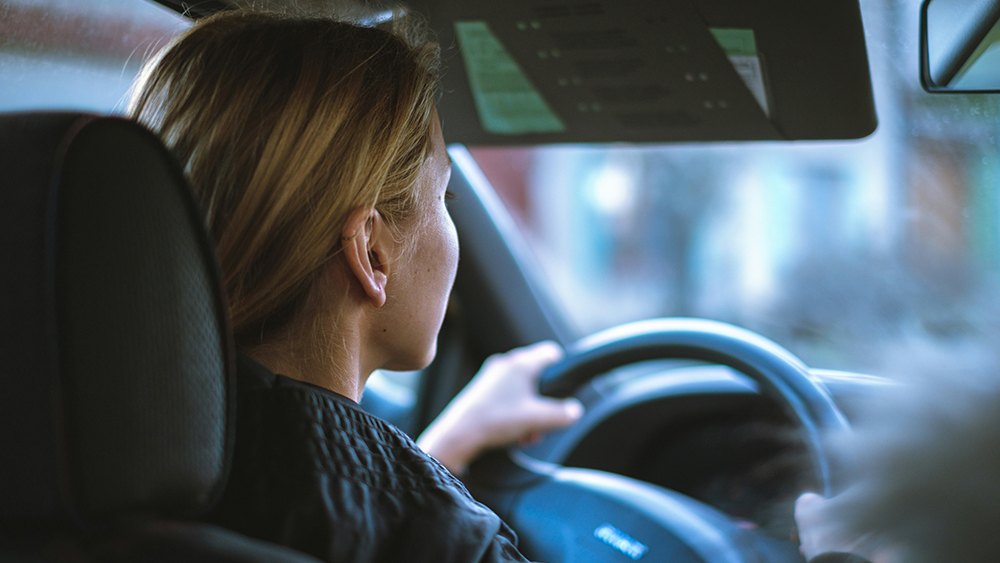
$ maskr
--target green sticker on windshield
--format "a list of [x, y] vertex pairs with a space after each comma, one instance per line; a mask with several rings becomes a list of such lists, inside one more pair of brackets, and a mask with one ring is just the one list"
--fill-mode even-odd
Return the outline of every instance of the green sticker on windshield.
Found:
[[745, 28], [709, 28], [710, 32], [756, 100], [766, 115], [770, 113], [762, 63], [758, 51], [753, 29]]
[[711, 28], [709, 30], [719, 45], [728, 56], [757, 56], [757, 48], [754, 33], [752, 29], [744, 28]]
[[483, 21], [460, 21], [455, 23], [456, 33], [476, 107], [484, 130], [496, 134], [552, 133], [565, 131], [565, 126], [533, 86], [515, 61]]

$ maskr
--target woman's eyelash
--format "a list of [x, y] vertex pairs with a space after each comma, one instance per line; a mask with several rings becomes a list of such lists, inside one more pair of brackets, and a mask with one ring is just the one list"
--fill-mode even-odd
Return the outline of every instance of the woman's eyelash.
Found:
[[444, 199], [445, 201], [449, 201], [453, 200], [457, 198], [457, 196], [454, 192], [448, 191], [447, 190], [444, 194]]

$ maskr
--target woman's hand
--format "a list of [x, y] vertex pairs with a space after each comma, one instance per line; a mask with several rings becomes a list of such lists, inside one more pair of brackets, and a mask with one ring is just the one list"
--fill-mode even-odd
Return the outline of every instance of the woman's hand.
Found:
[[[842, 529], [840, 518], [844, 517], [838, 513], [836, 504], [844, 499], [841, 496], [826, 498], [814, 493], [803, 493], [796, 501], [794, 514], [800, 542], [800, 551], [807, 560], [838, 562], [849, 563], [855, 561], [865, 561], [873, 563], [891, 563], [899, 561], [889, 549], [872, 545], [868, 538], [846, 537]], [[833, 557], [834, 553], [840, 557]]]
[[830, 515], [824, 515], [824, 509], [828, 502], [824, 497], [814, 493], [804, 493], [796, 500], [794, 514], [800, 542], [800, 550], [807, 561], [825, 552], [841, 552], [850, 551], [851, 543], [838, 536], [831, 528], [835, 529], [835, 522], [830, 521]]
[[562, 357], [562, 349], [554, 342], [542, 342], [488, 358], [472, 381], [457, 395], [417, 440], [418, 445], [448, 468], [454, 475], [461, 475], [471, 461], [486, 450], [537, 439], [542, 433], [569, 425], [579, 419], [583, 413], [583, 406], [575, 399], [554, 399], [541, 396], [538, 392], [538, 379], [542, 370]]

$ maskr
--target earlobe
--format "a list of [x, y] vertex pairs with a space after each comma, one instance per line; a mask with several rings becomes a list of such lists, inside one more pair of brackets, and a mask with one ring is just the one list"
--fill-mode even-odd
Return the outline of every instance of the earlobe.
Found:
[[373, 306], [380, 308], [386, 303], [386, 289], [388, 281], [388, 265], [382, 257], [386, 251], [380, 245], [381, 232], [385, 227], [378, 211], [372, 208], [357, 208], [349, 214], [343, 228], [342, 237], [342, 246], [345, 258], [355, 279], [360, 285]]
[[376, 288], [377, 295], [377, 299], [374, 299], [374, 304], [377, 308], [381, 308], [386, 303], [386, 289], [388, 281], [388, 277], [384, 272], [376, 270], [374, 274], [374, 284]]

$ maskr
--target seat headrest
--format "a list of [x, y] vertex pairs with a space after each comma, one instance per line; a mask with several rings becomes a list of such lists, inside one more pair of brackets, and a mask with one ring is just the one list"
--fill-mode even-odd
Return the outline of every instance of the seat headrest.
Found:
[[181, 171], [157, 138], [138, 124], [122, 119], [62, 113], [0, 115], [0, 381], [0, 499], [0, 523], [13, 527], [73, 523], [96, 526], [130, 515], [194, 516], [212, 506], [224, 483], [231, 446], [232, 351], [213, 247]]

